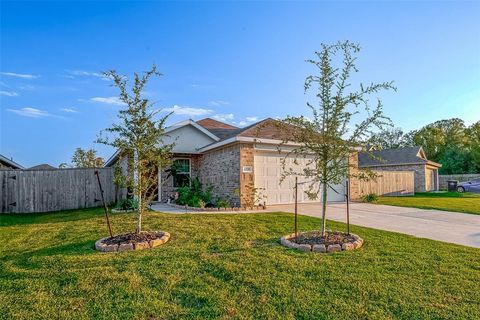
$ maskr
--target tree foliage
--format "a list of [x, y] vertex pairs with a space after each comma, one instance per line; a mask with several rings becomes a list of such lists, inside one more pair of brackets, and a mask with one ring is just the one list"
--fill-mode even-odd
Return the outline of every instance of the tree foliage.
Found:
[[97, 156], [97, 151], [93, 149], [83, 150], [85, 149], [80, 148], [76, 148], [76, 149], [73, 156], [72, 157], [72, 163], [74, 167], [81, 168], [90, 168], [99, 167], [103, 166], [104, 162], [103, 158]]
[[[321, 190], [323, 206], [321, 234], [325, 234], [326, 202], [328, 189], [341, 182], [344, 178], [356, 175], [360, 178], [371, 178], [374, 173], [367, 171], [356, 173], [350, 170], [351, 164], [347, 161], [353, 149], [363, 146], [370, 139], [374, 129], [383, 129], [390, 124], [390, 120], [383, 113], [381, 100], [377, 98], [373, 104], [370, 100], [372, 95], [385, 90], [395, 89], [392, 82], [364, 85], [360, 83], [357, 89], [351, 89], [352, 85], [350, 78], [353, 72], [358, 72], [356, 65], [356, 56], [360, 50], [360, 45], [347, 41], [331, 45], [323, 44], [321, 50], [315, 53], [316, 59], [306, 61], [315, 68], [316, 73], [307, 77], [304, 88], [306, 94], [312, 93], [312, 102], [306, 102], [312, 115], [304, 116], [289, 116], [282, 121], [283, 131], [287, 133], [282, 144], [292, 141], [299, 143], [285, 157], [283, 163], [283, 177], [290, 175], [298, 175], [303, 176], [309, 181], [307, 194], [314, 199]], [[302, 158], [307, 162], [307, 166], [300, 172], [288, 167], [286, 159], [293, 158], [296, 163]]]
[[377, 133], [370, 139], [370, 143], [377, 148], [382, 149], [395, 148], [407, 146], [422, 146], [428, 158], [428, 159], [442, 164], [439, 173], [444, 174], [480, 173], [480, 120], [467, 127], [462, 119], [455, 118], [437, 121], [429, 124], [417, 130], [413, 130], [405, 134], [398, 128], [382, 131]]
[[104, 73], [107, 78], [113, 79], [114, 85], [120, 90], [119, 99], [125, 105], [118, 113], [118, 122], [113, 124], [102, 133], [97, 142], [115, 147], [119, 153], [119, 164], [125, 164], [121, 170], [116, 170], [116, 181], [124, 186], [131, 188], [138, 202], [138, 215], [136, 232], [142, 232], [142, 216], [152, 200], [158, 185], [158, 168], [164, 168], [170, 165], [172, 144], [166, 144], [162, 141], [165, 137], [165, 123], [170, 114], [159, 116], [159, 110], [153, 110], [154, 104], [143, 96], [143, 91], [150, 78], [154, 76], [161, 76], [154, 65], [150, 71], [144, 72], [141, 76], [134, 72], [133, 83], [129, 89], [127, 78], [113, 70]]
[[76, 149], [71, 159], [71, 164], [65, 163], [61, 163], [58, 168], [95, 168], [102, 167], [104, 163], [104, 159], [97, 156], [97, 151], [93, 149], [88, 149], [76, 148]]
[[404, 132], [399, 128], [388, 128], [374, 134], [373, 134], [369, 140], [369, 144], [376, 149], [387, 149], [405, 147], [408, 143], [405, 138]]

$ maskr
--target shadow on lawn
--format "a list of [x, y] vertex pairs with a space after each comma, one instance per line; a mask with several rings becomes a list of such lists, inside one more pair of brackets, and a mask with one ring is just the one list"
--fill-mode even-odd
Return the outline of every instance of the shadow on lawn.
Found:
[[[6, 227], [13, 226], [52, 223], [61, 223], [75, 221], [87, 220], [95, 218], [104, 218], [104, 212], [102, 208], [89, 208], [85, 209], [79, 209], [54, 212], [23, 214], [0, 214], [0, 227]], [[125, 214], [123, 213], [108, 213], [112, 217]]]

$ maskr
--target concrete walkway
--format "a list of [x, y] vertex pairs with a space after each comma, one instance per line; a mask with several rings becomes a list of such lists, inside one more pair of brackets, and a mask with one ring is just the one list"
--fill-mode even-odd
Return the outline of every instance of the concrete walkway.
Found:
[[[415, 236], [473, 247], [480, 248], [480, 215], [468, 214], [435, 210], [431, 210], [360, 203], [350, 203], [350, 222], [351, 224], [407, 234]], [[328, 205], [327, 212], [327, 219], [343, 222], [346, 222], [346, 203], [333, 203]], [[301, 214], [316, 217], [321, 217], [321, 204], [317, 203], [312, 203], [308, 204], [299, 204], [298, 212]], [[294, 205], [276, 205], [267, 207], [267, 210], [273, 212], [278, 211], [294, 213]]]

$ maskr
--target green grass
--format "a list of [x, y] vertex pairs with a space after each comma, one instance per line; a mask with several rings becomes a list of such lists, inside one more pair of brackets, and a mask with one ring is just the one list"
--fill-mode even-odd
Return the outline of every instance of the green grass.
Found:
[[413, 196], [397, 197], [380, 197], [376, 203], [381, 204], [406, 207], [412, 207], [426, 209], [434, 209], [467, 213], [480, 214], [480, 194], [468, 193], [445, 192], [443, 193], [417, 193]]
[[[267, 213], [234, 215], [214, 214], [171, 215], [159, 213], [148, 213], [144, 223], [145, 229], [170, 231], [172, 238], [167, 244], [152, 250], [114, 254], [101, 253], [93, 250], [94, 241], [107, 234], [101, 209], [19, 216], [0, 216], [0, 319], [206, 319], [216, 318], [225, 319], [433, 319], [480, 319], [480, 250], [388, 232], [353, 226], [351, 230], [366, 239], [365, 246], [358, 250], [325, 255], [299, 252], [279, 246], [279, 237], [292, 231], [293, 215], [281, 213]], [[133, 214], [112, 214], [113, 226], [116, 233], [128, 231], [134, 225]], [[318, 228], [320, 221], [316, 218], [301, 216], [299, 220], [302, 231]], [[344, 230], [346, 225], [329, 221], [329, 227]]]

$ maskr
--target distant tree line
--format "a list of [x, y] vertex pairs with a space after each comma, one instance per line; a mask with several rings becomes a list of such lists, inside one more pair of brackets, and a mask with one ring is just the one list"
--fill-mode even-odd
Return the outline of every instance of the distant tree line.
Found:
[[370, 144], [379, 149], [397, 148], [411, 146], [422, 146], [427, 155], [428, 159], [442, 164], [442, 168], [438, 172], [442, 174], [480, 173], [480, 121], [475, 122], [470, 126], [466, 126], [463, 120], [456, 118], [442, 120], [434, 122], [416, 130], [405, 133], [399, 128], [393, 128], [374, 134], [370, 140]]

